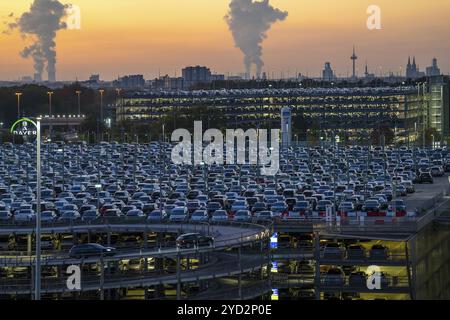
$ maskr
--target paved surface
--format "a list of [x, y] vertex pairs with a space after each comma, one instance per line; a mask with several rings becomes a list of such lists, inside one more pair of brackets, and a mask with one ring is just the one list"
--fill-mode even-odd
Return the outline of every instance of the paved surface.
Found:
[[[225, 249], [260, 241], [266, 239], [270, 236], [269, 232], [263, 227], [249, 224], [247, 229], [235, 226], [215, 226], [209, 230], [215, 238], [214, 246], [210, 247], [204, 247], [180, 250], [176, 248], [152, 249], [131, 249], [121, 252], [119, 250], [115, 256], [104, 258], [104, 261], [117, 261], [137, 258], [154, 257], [173, 257], [179, 254], [183, 256], [190, 254], [201, 252], [208, 252], [225, 250]], [[53, 254], [48, 254], [41, 259], [42, 265], [59, 265], [87, 263], [95, 263], [100, 261], [101, 257], [95, 257], [84, 259], [72, 259], [68, 257], [67, 252], [56, 252]], [[185, 232], [190, 232], [199, 231], [199, 225], [156, 225], [152, 226], [132, 225], [125, 225], [128, 229], [144, 231], [144, 227], [149, 232], [156, 230], [164, 230], [178, 233], [181, 229]], [[5, 251], [0, 258], [0, 266], [29, 266], [33, 264], [35, 260], [35, 256], [26, 256], [8, 255]], [[109, 226], [88, 226], [94, 228], [106, 227], [114, 230], [126, 227], [123, 225], [113, 225]], [[64, 232], [69, 227], [58, 227], [58, 232]], [[76, 231], [86, 228], [86, 226], [79, 226]], [[5, 228], [2, 232], [9, 232]], [[47, 232], [44, 228], [43, 233]]]
[[434, 178], [434, 184], [416, 184], [415, 186], [416, 192], [413, 194], [403, 198], [406, 202], [408, 211], [413, 211], [417, 209], [428, 209], [432, 208], [433, 204], [432, 199], [437, 196], [441, 192], [450, 190], [450, 185], [448, 175], [441, 178]]

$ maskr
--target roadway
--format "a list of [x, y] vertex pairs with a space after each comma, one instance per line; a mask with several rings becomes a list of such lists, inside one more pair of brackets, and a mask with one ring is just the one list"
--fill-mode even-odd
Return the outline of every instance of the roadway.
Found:
[[[91, 291], [98, 290], [145, 287], [160, 285], [171, 285], [179, 283], [189, 283], [233, 276], [257, 271], [267, 264], [267, 259], [255, 259], [254, 255], [242, 255], [240, 263], [236, 254], [228, 253], [221, 253], [217, 255], [217, 260], [213, 263], [206, 265], [194, 270], [182, 271], [178, 274], [167, 274], [155, 272], [140, 274], [127, 273], [121, 274], [104, 275], [103, 278], [100, 274], [94, 276], [82, 277], [81, 281], [82, 285], [81, 291]], [[16, 279], [11, 278], [0, 281], [0, 294], [28, 294], [32, 292], [31, 281], [28, 279]], [[66, 284], [66, 277], [58, 278], [42, 279], [42, 293], [55, 293], [68, 292]]]
[[416, 192], [403, 199], [404, 199], [407, 205], [407, 210], [412, 211], [424, 209], [425, 210], [431, 209], [436, 203], [433, 199], [437, 196], [443, 192], [448, 192], [450, 188], [449, 177], [447, 174], [444, 177], [434, 178], [434, 184], [416, 184], [415, 186]]
[[[214, 236], [215, 240], [213, 246], [198, 247], [194, 248], [180, 249], [175, 247], [169, 248], [130, 248], [122, 252], [119, 250], [113, 257], [93, 257], [82, 259], [74, 259], [69, 257], [67, 252], [58, 251], [47, 253], [42, 258], [40, 263], [44, 266], [51, 266], [93, 263], [98, 263], [102, 259], [106, 262], [110, 262], [140, 258], [185, 256], [200, 253], [222, 251], [226, 249], [233, 248], [263, 241], [269, 238], [270, 234], [267, 228], [260, 226], [247, 224], [223, 225], [215, 225], [205, 229], [204, 225], [187, 224], [185, 225], [133, 225], [100, 225], [56, 227], [44, 228], [42, 233], [86, 232], [96, 230], [108, 230], [111, 232], [119, 232], [126, 229], [129, 232], [166, 232], [179, 233], [200, 232], [201, 230]], [[35, 256], [21, 256], [14, 252], [2, 252], [0, 259], [0, 266], [32, 266], [35, 262]], [[6, 232], [15, 233], [16, 228], [2, 229], [2, 232]], [[34, 229], [23, 229], [19, 232], [30, 232]]]

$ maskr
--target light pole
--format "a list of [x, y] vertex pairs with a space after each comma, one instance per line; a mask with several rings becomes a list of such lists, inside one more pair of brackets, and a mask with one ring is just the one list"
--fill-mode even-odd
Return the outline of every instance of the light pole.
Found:
[[17, 92], [15, 94], [17, 98], [17, 108], [18, 118], [16, 119], [20, 119], [20, 102], [22, 94], [23, 93]]
[[[103, 112], [103, 95], [105, 91], [106, 90], [101, 89], [99, 90], [100, 96], [100, 122], [103, 126], [103, 117], [104, 119]], [[103, 129], [102, 132], [101, 139], [98, 132], [98, 141], [104, 140], [103, 139]]]
[[432, 142], [432, 150], [436, 149], [435, 148], [435, 138], [434, 134], [431, 134]]
[[78, 100], [78, 115], [81, 115], [81, 109], [80, 96], [82, 92], [83, 91], [77, 90], [76, 92]]
[[52, 128], [53, 130], [52, 123], [52, 97], [54, 93], [55, 92], [49, 91], [47, 94], [49, 98], [49, 109], [50, 125], [50, 131], [49, 135], [50, 137], [50, 141], [52, 138]]
[[99, 90], [100, 96], [100, 119], [102, 123], [103, 121], [103, 95], [105, 91], [106, 90], [101, 89]]
[[[116, 109], [120, 107], [121, 107], [120, 110], [121, 116], [121, 120], [124, 120], [123, 106], [120, 106], [120, 96], [122, 89], [118, 88], [115, 89], [117, 94]], [[117, 111], [116, 112], [117, 114]]]
[[41, 122], [40, 124], [41, 119], [37, 118], [36, 124], [37, 132], [37, 150], [36, 154], [37, 174], [37, 196], [36, 229], [36, 252], [35, 275], [35, 300], [41, 300]]

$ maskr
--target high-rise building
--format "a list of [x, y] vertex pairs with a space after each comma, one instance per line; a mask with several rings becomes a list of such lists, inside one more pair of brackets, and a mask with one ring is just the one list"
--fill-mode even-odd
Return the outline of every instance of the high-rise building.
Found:
[[334, 72], [331, 67], [331, 63], [330, 62], [326, 62], [325, 65], [323, 72], [323, 76], [322, 77], [324, 81], [332, 81], [336, 79]]
[[440, 135], [442, 139], [450, 134], [450, 108], [449, 79], [443, 76], [435, 76], [428, 79], [427, 91], [428, 97], [428, 104], [427, 111], [428, 125], [436, 130]]
[[129, 76], [120, 77], [118, 80], [114, 81], [114, 85], [121, 88], [141, 88], [145, 86], [145, 80], [143, 76], [144, 75], [127, 75]]
[[190, 66], [182, 69], [182, 77], [184, 81], [184, 85], [185, 89], [192, 89], [196, 85], [201, 83], [206, 84], [210, 83], [214, 81], [220, 81], [225, 80], [225, 75], [219, 74], [212, 74], [211, 70], [204, 66]]
[[89, 82], [96, 83], [100, 82], [100, 75], [98, 74], [94, 74], [90, 76], [89, 81]]
[[212, 75], [210, 69], [206, 67], [202, 66], [197, 66], [193, 67], [187, 67], [182, 70], [182, 78], [184, 79], [184, 83], [186, 87], [188, 89], [200, 83], [210, 83]]
[[430, 77], [437, 76], [441, 75], [441, 73], [437, 63], [437, 59], [435, 58], [433, 58], [432, 62], [432, 66], [426, 68], [426, 73], [427, 77]]

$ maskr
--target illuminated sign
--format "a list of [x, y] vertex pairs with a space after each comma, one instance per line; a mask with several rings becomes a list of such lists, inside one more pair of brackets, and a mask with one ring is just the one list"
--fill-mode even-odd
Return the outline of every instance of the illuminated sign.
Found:
[[277, 289], [272, 289], [272, 293], [271, 298], [272, 301], [278, 301], [279, 299], [279, 290]]
[[274, 233], [271, 238], [270, 241], [270, 247], [271, 249], [275, 249], [278, 248], [278, 233]]
[[274, 261], [273, 263], [272, 261], [272, 265], [271, 272], [274, 273], [278, 273], [278, 262]]
[[37, 135], [37, 126], [35, 122], [30, 119], [26, 118], [24, 118], [17, 120], [12, 126], [10, 132], [14, 135], [19, 135], [25, 137], [36, 137]]

